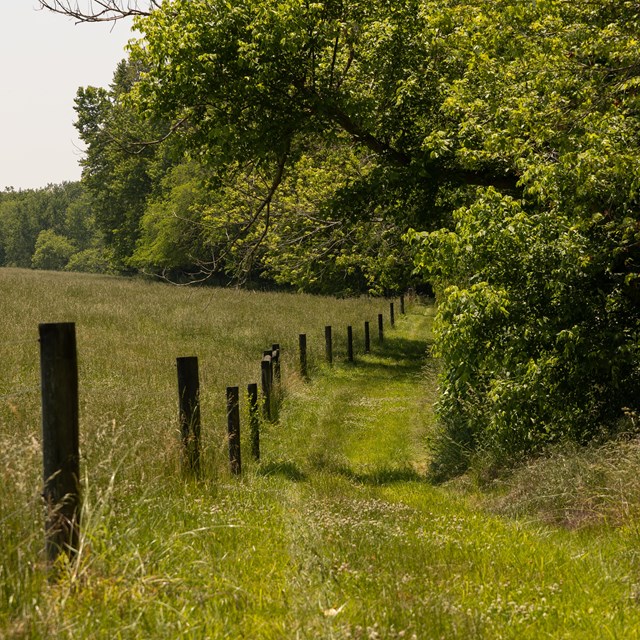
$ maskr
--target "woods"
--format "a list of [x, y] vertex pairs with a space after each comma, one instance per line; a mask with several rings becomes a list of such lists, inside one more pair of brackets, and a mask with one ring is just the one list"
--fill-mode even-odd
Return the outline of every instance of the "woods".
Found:
[[[436, 479], [463, 472], [475, 458], [501, 465], [566, 440], [582, 442], [636, 431], [640, 376], [638, 368], [638, 280], [640, 233], [638, 225], [640, 65], [637, 54], [640, 13], [636, 2], [607, 0], [579, 3], [554, 0], [352, 2], [177, 0], [146, 4], [41, 2], [43, 6], [85, 21], [133, 17], [137, 34], [109, 89], [81, 88], [76, 98], [77, 127], [87, 147], [82, 184], [91, 199], [91, 211], [115, 269], [185, 275], [201, 281], [223, 274], [244, 281], [259, 278], [311, 292], [383, 294], [425, 281], [435, 286], [439, 305], [437, 344], [442, 366], [439, 411], [442, 432], [431, 469]], [[41, 244], [65, 250], [58, 238], [44, 237]]]
[[38, 269], [81, 271], [99, 273], [109, 270], [109, 251], [104, 244], [101, 231], [96, 224], [92, 199], [81, 183], [65, 183], [60, 185], [50, 185], [42, 189], [19, 191], [8, 189], [0, 193], [0, 266], [31, 267]]

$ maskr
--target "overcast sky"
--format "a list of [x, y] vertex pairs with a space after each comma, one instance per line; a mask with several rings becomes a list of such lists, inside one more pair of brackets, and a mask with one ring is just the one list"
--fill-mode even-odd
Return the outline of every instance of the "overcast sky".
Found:
[[37, 9], [37, 0], [0, 0], [0, 54], [2, 77], [0, 81], [0, 191], [10, 186], [19, 189], [43, 187], [50, 183], [78, 180], [81, 172], [78, 163], [81, 156], [80, 145], [73, 123], [75, 119], [74, 98], [79, 86], [108, 86], [118, 62], [125, 56], [124, 46], [130, 38], [130, 24], [118, 23], [114, 28], [106, 24], [75, 24], [67, 18]]

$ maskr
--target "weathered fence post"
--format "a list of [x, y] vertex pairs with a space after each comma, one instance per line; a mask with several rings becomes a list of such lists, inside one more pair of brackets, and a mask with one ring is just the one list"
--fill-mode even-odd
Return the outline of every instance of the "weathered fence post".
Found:
[[383, 323], [383, 314], [378, 314], [378, 334], [379, 342], [382, 343], [384, 338]]
[[177, 358], [177, 370], [179, 397], [179, 418], [186, 468], [191, 471], [198, 472], [200, 467], [200, 399], [198, 363], [198, 358], [194, 356]]
[[270, 349], [263, 351], [263, 357], [265, 357], [269, 359], [269, 365], [271, 377], [271, 383], [273, 386], [274, 378], [274, 370], [273, 351]]
[[272, 345], [272, 354], [273, 374], [275, 382], [280, 383], [281, 381], [281, 373], [280, 350], [280, 345], [276, 343]]
[[332, 364], [333, 357], [332, 352], [332, 326], [325, 326], [325, 341], [326, 359], [329, 364]]
[[364, 349], [365, 353], [369, 353], [370, 351], [370, 325], [369, 321], [365, 321], [364, 324]]
[[250, 432], [251, 448], [251, 453], [254, 460], [258, 461], [260, 457], [259, 414], [258, 401], [258, 385], [255, 383], [250, 383], [247, 388], [248, 396]]
[[80, 500], [79, 449], [79, 417], [77, 351], [74, 323], [39, 324], [41, 375], [44, 499], [46, 507], [45, 534], [45, 551], [48, 562], [53, 562], [63, 551], [71, 556], [77, 551], [79, 535]]
[[271, 420], [272, 410], [272, 370], [271, 355], [264, 355], [261, 364], [261, 376], [263, 399], [264, 404], [263, 407], [264, 415], [266, 419]]
[[392, 301], [390, 304], [390, 326], [394, 328], [395, 322], [394, 304]]
[[300, 363], [300, 373], [302, 378], [305, 379], [308, 377], [307, 359], [307, 339], [306, 334], [299, 334], [299, 341]]
[[352, 326], [347, 326], [347, 350], [348, 362], [354, 362], [353, 339], [353, 333]]
[[240, 434], [239, 390], [239, 387], [227, 387], [226, 394], [229, 449], [230, 469], [232, 474], [237, 475], [241, 475], [241, 457]]
[[405, 299], [403, 294], [401, 295], [400, 296], [400, 311], [401, 315], [405, 315]]

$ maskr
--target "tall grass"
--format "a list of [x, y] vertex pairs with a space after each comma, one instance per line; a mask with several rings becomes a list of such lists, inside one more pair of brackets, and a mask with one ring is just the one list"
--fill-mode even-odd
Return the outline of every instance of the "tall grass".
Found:
[[[176, 288], [146, 282], [6, 270], [0, 272], [3, 318], [0, 454], [3, 488], [0, 498], [0, 638], [335, 638], [339, 640], [513, 638], [640, 638], [640, 592], [637, 511], [629, 505], [617, 528], [561, 528], [573, 505], [583, 504], [613, 520], [620, 499], [636, 500], [634, 490], [603, 491], [619, 478], [630, 485], [637, 466], [637, 451], [629, 442], [623, 466], [615, 464], [616, 449], [558, 453], [509, 477], [492, 505], [499, 515], [486, 513], [487, 495], [481, 506], [457, 486], [434, 487], [426, 481], [429, 435], [435, 430], [429, 402], [434, 392], [433, 377], [425, 367], [432, 309], [415, 305], [369, 356], [358, 353], [356, 366], [344, 362], [344, 330], [386, 310], [380, 302]], [[47, 571], [42, 563], [37, 323], [68, 319], [78, 323], [84, 501], [80, 549], [75, 559]], [[275, 341], [283, 345], [288, 389], [278, 423], [263, 423], [262, 462], [245, 461], [242, 478], [232, 478], [227, 468], [223, 387], [257, 380], [261, 351]], [[180, 472], [175, 356], [199, 355], [202, 376], [204, 467], [201, 479]], [[306, 331], [318, 371], [305, 384], [295, 376], [297, 334]], [[340, 341], [334, 367], [323, 367], [323, 327], [331, 322]], [[563, 516], [556, 520], [531, 516], [560, 504], [557, 494], [564, 496]], [[533, 485], [541, 498], [532, 506], [526, 504]], [[584, 497], [602, 493], [599, 503]]]
[[638, 518], [640, 512], [640, 442], [637, 438], [629, 439], [621, 438], [604, 444], [581, 447], [574, 444], [566, 444], [552, 449], [544, 456], [531, 460], [484, 485], [482, 501], [485, 507], [495, 513], [536, 521], [574, 531], [586, 530], [597, 531], [624, 529], [638, 530]]
[[[81, 458], [85, 503], [83, 549], [70, 584], [80, 580], [88, 564], [97, 565], [119, 545], [113, 538], [126, 531], [121, 544], [135, 545], [134, 527], [153, 528], [154, 519], [170, 513], [172, 501], [189, 502], [191, 498], [180, 470], [175, 359], [179, 356], [197, 355], [200, 363], [204, 484], [213, 495], [220, 483], [228, 482], [224, 387], [259, 382], [261, 351], [279, 341], [283, 351], [283, 366], [291, 385], [296, 381], [298, 333], [307, 333], [310, 365], [322, 366], [324, 325], [333, 324], [339, 352], [347, 324], [360, 325], [382, 310], [380, 301], [365, 299], [342, 300], [280, 293], [256, 293], [231, 289], [183, 288], [139, 280], [5, 269], [0, 271], [1, 328], [0, 353], [0, 470], [3, 490], [0, 499], [0, 635], [29, 636], [48, 627], [41, 568], [42, 526], [38, 323], [47, 322], [76, 322], [79, 357]], [[121, 576], [149, 569], [142, 558], [134, 569], [127, 554]], [[109, 546], [105, 547], [103, 532], [109, 530]], [[113, 563], [106, 573], [113, 574]]]

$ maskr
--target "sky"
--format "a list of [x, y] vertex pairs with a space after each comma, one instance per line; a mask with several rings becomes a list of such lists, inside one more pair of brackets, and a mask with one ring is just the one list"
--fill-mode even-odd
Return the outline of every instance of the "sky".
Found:
[[73, 125], [75, 119], [74, 100], [78, 86], [108, 86], [118, 62], [125, 57], [124, 46], [132, 36], [129, 23], [119, 22], [114, 26], [107, 24], [76, 24], [68, 18], [38, 9], [38, 0], [0, 0], [0, 56], [2, 76], [0, 82], [0, 191], [10, 187], [17, 189], [40, 188], [52, 183], [78, 180], [82, 172], [78, 163], [82, 155], [82, 144]]

